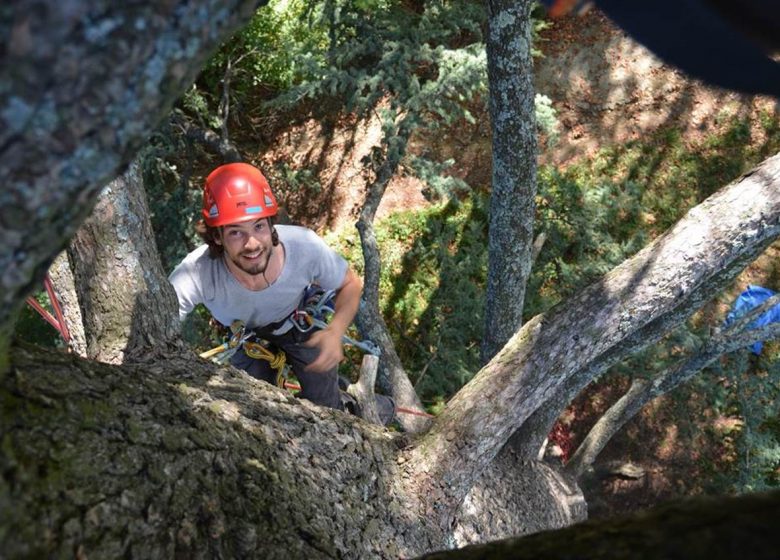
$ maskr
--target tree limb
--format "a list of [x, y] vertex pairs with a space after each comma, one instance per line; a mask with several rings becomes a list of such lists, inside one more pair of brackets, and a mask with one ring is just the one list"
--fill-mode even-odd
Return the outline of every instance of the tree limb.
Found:
[[[360, 331], [363, 337], [374, 341], [382, 349], [381, 365], [388, 379], [392, 396], [398, 406], [422, 409], [422, 405], [400, 361], [379, 308], [379, 286], [381, 270], [381, 258], [373, 227], [373, 221], [387, 186], [397, 169], [404, 154], [412, 130], [410, 121], [402, 117], [393, 136], [385, 140], [386, 147], [374, 179], [368, 187], [366, 198], [356, 225], [360, 236], [364, 260], [364, 287], [362, 303], [356, 319]], [[426, 417], [411, 415], [402, 415], [399, 420], [406, 431], [419, 432], [425, 429], [430, 423]]]
[[428, 490], [419, 494], [429, 496], [429, 510], [442, 524], [448, 524], [448, 510], [457, 506], [474, 477], [494, 458], [513, 432], [525, 422], [533, 412], [552, 400], [565, 406], [570, 395], [560, 395], [567, 382], [584, 371], [590, 376], [579, 381], [586, 383], [616, 359], [634, 348], [623, 347], [624, 343], [641, 344], [634, 334], [662, 336], [651, 329], [668, 330], [688, 317], [780, 235], [780, 155], [762, 162], [752, 173], [721, 189], [689, 212], [673, 228], [597, 282], [542, 316], [530, 320], [510, 341], [450, 402], [431, 430], [408, 452], [408, 483]]

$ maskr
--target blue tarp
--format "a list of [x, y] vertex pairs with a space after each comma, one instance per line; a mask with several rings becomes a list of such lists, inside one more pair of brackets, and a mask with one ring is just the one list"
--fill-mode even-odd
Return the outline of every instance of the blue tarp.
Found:
[[[766, 288], [759, 286], [749, 285], [747, 289], [738, 296], [731, 310], [724, 321], [724, 328], [729, 326], [752, 309], [758, 306], [776, 293]], [[753, 329], [767, 325], [771, 323], [780, 322], [780, 303], [765, 312], [747, 327]], [[763, 342], [756, 342], [750, 347], [754, 354], [760, 354], [763, 346]]]

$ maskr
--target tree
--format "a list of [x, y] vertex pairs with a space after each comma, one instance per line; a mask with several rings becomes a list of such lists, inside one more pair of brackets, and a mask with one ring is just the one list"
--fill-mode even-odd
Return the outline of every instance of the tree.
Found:
[[[468, 541], [484, 526], [480, 539], [567, 524], [583, 516], [576, 486], [543, 463], [528, 460], [505, 445], [511, 434], [572, 398], [579, 388], [614, 362], [684, 320], [780, 234], [780, 156], [773, 157], [745, 177], [707, 199], [658, 240], [561, 306], [528, 322], [454, 399], [425, 435], [415, 438], [388, 432], [337, 412], [299, 403], [288, 394], [227, 367], [221, 368], [175, 351], [146, 356], [149, 362], [115, 366], [21, 345], [14, 347], [0, 379], [0, 542], [8, 556], [181, 557], [406, 557]], [[13, 232], [31, 234], [27, 282], [3, 285], [18, 290], [4, 309], [9, 317], [40, 264], [50, 261], [67, 240], [56, 230], [46, 232], [57, 239], [35, 243], [41, 221], [17, 219], [11, 231], [3, 220], [3, 239], [14, 240]], [[67, 183], [70, 195], [41, 199], [35, 216], [73, 215], [72, 203], [80, 197], [92, 205], [103, 173]], [[128, 151], [119, 156], [111, 134], [93, 158], [103, 154], [119, 168], [154, 123], [144, 118], [123, 138]], [[143, 77], [167, 61], [177, 67], [179, 51], [173, 49], [165, 56], [135, 57], [128, 63], [139, 81], [133, 83], [143, 96]], [[104, 131], [114, 113], [99, 110], [85, 113], [78, 126], [87, 131]], [[17, 163], [4, 158], [0, 176], [10, 178], [7, 193], [26, 193]], [[96, 99], [107, 99], [117, 81], [107, 79], [92, 84]], [[103, 24], [87, 29], [109, 29], [124, 8], [105, 6]], [[153, 251], [139, 251], [138, 265], [153, 275]], [[49, 139], [47, 129], [31, 126], [24, 137]], [[168, 90], [144, 98], [154, 107], [167, 101]], [[49, 66], [25, 66], [43, 84]], [[159, 284], [154, 281], [135, 284], [140, 296]], [[167, 324], [165, 320], [144, 326], [146, 337]], [[49, 167], [72, 159], [51, 152]], [[60, 51], [75, 48], [55, 34]], [[101, 146], [85, 132], [84, 146]], [[165, 21], [176, 28], [187, 14]], [[31, 18], [49, 16], [50, 12], [27, 11]], [[106, 70], [126, 76], [127, 65]], [[77, 45], [83, 36], [75, 32], [67, 37]], [[517, 482], [506, 487], [504, 474]]]
[[[709, 198], [660, 239], [574, 299], [574, 307], [563, 306], [528, 323], [459, 395], [426, 435], [414, 440], [387, 432], [341, 413], [299, 403], [287, 394], [231, 368], [220, 368], [174, 352], [143, 363], [120, 368], [37, 349], [17, 347], [12, 354], [12, 367], [2, 382], [0, 522], [4, 550], [11, 556], [61, 554], [67, 551], [96, 556], [194, 556], [323, 557], [408, 556], [470, 540], [567, 524], [582, 517], [582, 504], [575, 487], [542, 463], [525, 461], [503, 445], [518, 419], [566, 384], [564, 377], [623, 351], [635, 334], [680, 320], [706, 298], [699, 299], [780, 233], [780, 156], [775, 156], [750, 176]], [[588, 329], [571, 319], [583, 314], [589, 311]]]
[[[305, 69], [301, 81], [278, 96], [268, 106], [275, 107], [296, 104], [305, 99], [333, 99], [347, 111], [363, 119], [379, 116], [382, 123], [382, 138], [365, 159], [364, 172], [367, 181], [366, 196], [357, 221], [365, 265], [363, 305], [355, 320], [362, 335], [378, 344], [382, 352], [380, 364], [384, 384], [399, 405], [420, 409], [422, 405], [397, 353], [389, 330], [380, 312], [379, 295], [381, 260], [373, 227], [374, 218], [389, 182], [403, 168], [428, 178], [433, 190], [450, 190], [465, 185], [453, 178], [440, 176], [437, 170], [449, 164], [434, 163], [423, 157], [408, 158], [407, 149], [413, 133], [424, 126], [434, 130], [440, 122], [450, 123], [458, 118], [471, 116], [463, 101], [473, 98], [484, 86], [479, 7], [471, 2], [446, 2], [436, 1], [408, 4], [401, 2], [359, 2], [331, 0], [310, 5], [310, 12], [318, 14], [317, 24], [327, 30], [327, 47], [318, 52], [302, 51], [297, 65]], [[405, 430], [417, 432], [425, 429], [428, 421], [419, 416], [404, 415], [400, 420]]]
[[536, 141], [532, 51], [531, 46], [531, 12], [533, 1], [516, 2], [504, 0], [488, 1], [488, 31], [486, 44], [490, 90], [490, 109], [492, 132], [493, 169], [490, 212], [488, 275], [485, 310], [485, 326], [481, 351], [482, 363], [489, 361], [521, 326], [526, 283], [531, 272], [536, 190]]

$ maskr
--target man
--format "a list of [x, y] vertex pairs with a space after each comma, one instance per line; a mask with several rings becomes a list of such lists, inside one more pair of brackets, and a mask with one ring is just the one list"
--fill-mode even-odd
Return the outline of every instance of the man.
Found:
[[[180, 320], [185, 318], [199, 302], [204, 304], [216, 320], [227, 326], [240, 319], [245, 326], [284, 351], [302, 388], [299, 396], [320, 405], [341, 409], [337, 369], [343, 355], [341, 339], [357, 311], [363, 283], [343, 259], [312, 231], [302, 227], [275, 225], [277, 202], [265, 178], [257, 168], [244, 163], [233, 163], [218, 167], [206, 179], [203, 201], [203, 218], [196, 229], [206, 243], [193, 251], [178, 265], [169, 278], [178, 295]], [[334, 314], [327, 328], [303, 333], [294, 327], [290, 317], [300, 304], [305, 288], [314, 282], [326, 290], [336, 290]], [[230, 362], [259, 379], [275, 384], [276, 374], [267, 361], [251, 359], [240, 349]]]

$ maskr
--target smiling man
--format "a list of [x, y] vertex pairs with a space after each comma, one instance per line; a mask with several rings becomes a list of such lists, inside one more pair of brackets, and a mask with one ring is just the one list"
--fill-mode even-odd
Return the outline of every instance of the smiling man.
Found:
[[[260, 337], [284, 350], [302, 389], [300, 397], [330, 408], [342, 408], [339, 391], [337, 369], [343, 355], [341, 338], [357, 312], [363, 283], [345, 261], [311, 230], [295, 226], [275, 225], [277, 202], [265, 178], [257, 168], [242, 162], [219, 166], [206, 179], [203, 200], [203, 217], [196, 229], [206, 243], [193, 251], [178, 265], [169, 278], [178, 296], [180, 320], [185, 318], [201, 302], [217, 321], [226, 326], [238, 320]], [[304, 333], [295, 328], [290, 317], [299, 306], [305, 290], [312, 283], [326, 290], [336, 290], [335, 312], [327, 328]], [[230, 362], [259, 379], [275, 384], [276, 374], [267, 361], [251, 359], [240, 349]]]

